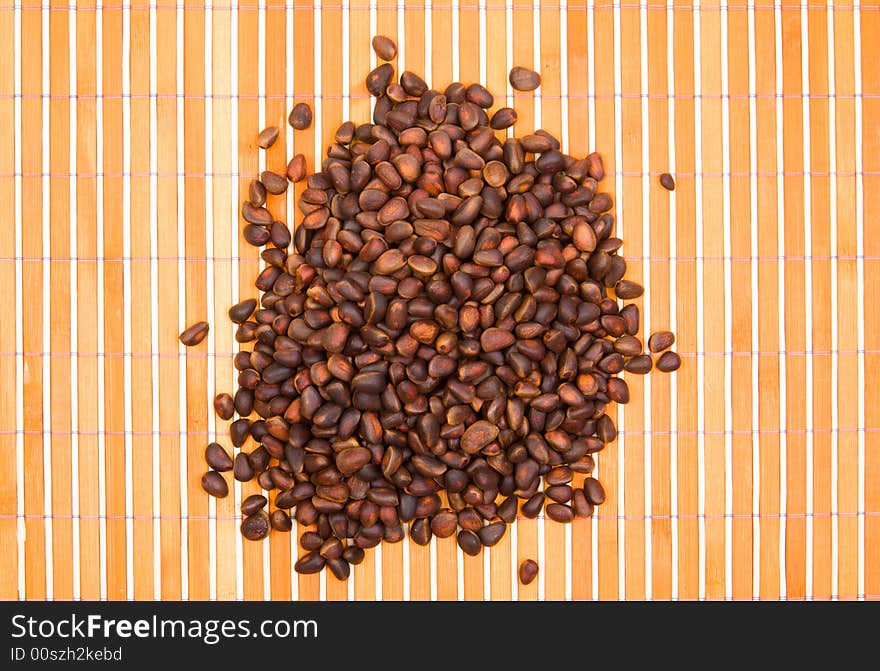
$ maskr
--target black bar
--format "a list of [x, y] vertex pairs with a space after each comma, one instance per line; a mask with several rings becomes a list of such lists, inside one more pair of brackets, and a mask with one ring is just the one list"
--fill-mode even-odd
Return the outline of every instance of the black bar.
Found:
[[[400, 668], [417, 670], [437, 668], [468, 671], [479, 664], [508, 665], [513, 669], [570, 668], [589, 668], [602, 658], [628, 670], [644, 655], [657, 667], [677, 669], [683, 662], [704, 660], [710, 669], [744, 657], [760, 668], [775, 655], [789, 665], [800, 655], [815, 663], [824, 651], [852, 653], [875, 643], [880, 607], [877, 603], [722, 603], [458, 602], [213, 602], [0, 602], [6, 646], [0, 653], [0, 669], [97, 664], [152, 669], [156, 663], [198, 662], [212, 668], [304, 669], [306, 664], [320, 663], [322, 671], [343, 664], [357, 671]], [[853, 666], [875, 666], [874, 655]], [[533, 666], [532, 659], [545, 663]]]

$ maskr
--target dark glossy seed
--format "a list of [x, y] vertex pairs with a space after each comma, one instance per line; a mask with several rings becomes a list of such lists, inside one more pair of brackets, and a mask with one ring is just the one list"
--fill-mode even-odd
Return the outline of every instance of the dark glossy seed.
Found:
[[313, 116], [311, 108], [306, 102], [299, 102], [293, 108], [288, 119], [288, 123], [296, 130], [303, 130], [309, 128], [311, 125]]
[[257, 207], [246, 201], [242, 206], [241, 213], [243, 219], [249, 223], [259, 226], [267, 226], [271, 225], [273, 218], [270, 212], [263, 207]]
[[516, 340], [515, 334], [507, 330], [492, 327], [485, 330], [480, 337], [480, 344], [484, 352], [494, 352], [511, 346]]
[[326, 561], [326, 565], [337, 580], [344, 581], [348, 580], [350, 573], [350, 564], [346, 559], [339, 557], [340, 558], [328, 559]]
[[209, 324], [203, 320], [195, 323], [188, 327], [178, 336], [181, 343], [188, 347], [196, 346], [204, 340], [208, 333], [209, 329]]
[[300, 538], [300, 545], [304, 550], [311, 551], [318, 550], [323, 544], [324, 540], [316, 531], [305, 531]]
[[256, 514], [268, 504], [266, 497], [258, 494], [251, 494], [242, 501], [240, 508], [243, 515], [247, 517]]
[[265, 204], [267, 192], [266, 188], [260, 181], [252, 180], [249, 185], [248, 193], [249, 195], [249, 202], [256, 207], [260, 207]]
[[268, 243], [271, 237], [269, 232], [265, 227], [254, 224], [249, 224], [243, 228], [242, 234], [246, 242], [255, 247], [261, 247]]
[[551, 486], [564, 485], [570, 483], [572, 480], [572, 471], [565, 466], [557, 466], [549, 471], [544, 477], [547, 484]]
[[258, 136], [257, 141], [259, 147], [265, 149], [269, 148], [277, 141], [280, 132], [278, 128], [274, 126], [270, 126], [261, 131]]
[[407, 94], [418, 97], [427, 91], [427, 84], [420, 76], [410, 71], [404, 71], [400, 77], [400, 82]]
[[605, 500], [605, 491], [601, 484], [596, 478], [589, 477], [585, 479], [583, 486], [583, 490], [589, 502], [594, 505], [601, 505]]
[[456, 514], [450, 510], [444, 509], [435, 514], [431, 519], [430, 523], [430, 527], [433, 534], [440, 538], [446, 538], [454, 534], [458, 525], [458, 518]]
[[208, 465], [216, 471], [221, 472], [232, 470], [233, 466], [232, 459], [224, 448], [216, 442], [212, 442], [206, 447], [205, 454], [205, 459]]
[[230, 308], [228, 312], [230, 320], [234, 323], [239, 324], [247, 320], [253, 313], [257, 305], [256, 299], [245, 299]]
[[387, 61], [393, 60], [397, 54], [397, 45], [391, 38], [381, 35], [375, 35], [372, 40], [372, 46], [374, 51], [378, 58]]
[[648, 343], [649, 350], [654, 353], [659, 353], [669, 348], [674, 344], [675, 340], [674, 334], [668, 331], [659, 331], [651, 334]]
[[288, 513], [280, 509], [275, 509], [270, 516], [270, 523], [272, 528], [282, 532], [290, 532], [292, 529], [292, 521]]
[[539, 74], [532, 70], [519, 66], [514, 66], [509, 73], [509, 81], [513, 89], [520, 91], [531, 91], [536, 89], [541, 83], [541, 78]]
[[244, 518], [240, 526], [241, 533], [246, 539], [254, 541], [263, 539], [269, 534], [270, 525], [268, 516], [265, 512], [261, 511], [257, 513]]
[[578, 250], [584, 252], [590, 252], [594, 250], [597, 242], [595, 233], [591, 225], [583, 218], [579, 218], [572, 228], [572, 241]]
[[290, 161], [287, 166], [286, 175], [289, 181], [294, 182], [300, 182], [305, 178], [307, 171], [307, 165], [305, 157], [303, 154], [296, 154]]
[[517, 120], [517, 112], [512, 108], [504, 107], [498, 109], [493, 115], [490, 122], [491, 129], [502, 130], [513, 126]]
[[556, 503], [566, 503], [571, 500], [572, 494], [572, 488], [566, 484], [560, 485], [553, 485], [547, 488], [545, 492], [546, 496]]
[[352, 475], [370, 462], [371, 458], [371, 454], [369, 450], [363, 447], [358, 446], [343, 450], [336, 455], [336, 466], [343, 475]]
[[569, 506], [559, 503], [551, 503], [546, 506], [545, 512], [548, 518], [554, 521], [562, 523], [568, 523], [572, 521], [574, 517], [573, 511]]
[[476, 556], [480, 551], [482, 544], [479, 537], [472, 530], [460, 530], [457, 537], [458, 544], [464, 553], [470, 556]]
[[233, 473], [236, 480], [243, 482], [250, 481], [255, 475], [254, 469], [247, 454], [241, 452], [234, 458]]
[[491, 108], [494, 103], [494, 97], [484, 86], [474, 83], [469, 86], [466, 90], [466, 98], [471, 102], [485, 109]]
[[239, 447], [244, 444], [250, 432], [250, 421], [243, 418], [238, 420], [237, 420], [230, 425], [230, 437], [231, 441], [235, 447]]
[[653, 364], [651, 357], [646, 354], [641, 354], [630, 359], [625, 363], [624, 368], [626, 371], [637, 374], [646, 374], [651, 371]]
[[228, 420], [234, 415], [234, 406], [232, 397], [227, 393], [220, 393], [215, 396], [213, 403], [214, 409], [217, 416], [224, 420]]
[[288, 187], [288, 181], [285, 176], [280, 175], [274, 172], [268, 170], [261, 173], [260, 180], [268, 193], [276, 195], [284, 193]]
[[432, 529], [428, 518], [422, 517], [412, 522], [410, 526], [409, 533], [411, 538], [416, 544], [424, 546], [429, 544], [432, 536]]
[[657, 369], [663, 372], [671, 372], [677, 370], [681, 365], [681, 358], [676, 352], [668, 351], [662, 354], [657, 360], [655, 364]]
[[615, 292], [618, 298], [625, 300], [635, 299], [643, 294], [643, 287], [637, 283], [627, 280], [620, 280], [615, 285]]
[[363, 549], [353, 545], [349, 545], [343, 552], [343, 557], [349, 564], [356, 565], [362, 563], [365, 557], [365, 553]]
[[519, 566], [518, 574], [520, 582], [524, 585], [528, 585], [534, 581], [538, 574], [539, 570], [538, 564], [533, 559], [526, 559]]
[[573, 491], [571, 507], [575, 517], [589, 517], [593, 514], [594, 508], [592, 503], [587, 498], [585, 492], [581, 489], [577, 489]]
[[612, 377], [608, 381], [608, 395], [611, 400], [620, 403], [628, 403], [630, 398], [627, 384], [622, 378]]
[[675, 183], [674, 179], [672, 175], [668, 173], [664, 173], [660, 175], [659, 180], [661, 186], [667, 190], [671, 191], [675, 189]]
[[298, 559], [294, 566], [295, 572], [302, 574], [312, 574], [320, 572], [325, 567], [325, 560], [318, 552], [312, 551], [303, 556]]
[[478, 452], [495, 440], [499, 433], [499, 427], [487, 421], [481, 420], [469, 426], [461, 437], [460, 441], [461, 449], [470, 454], [474, 454]]
[[505, 534], [507, 527], [507, 525], [502, 521], [491, 523], [481, 528], [478, 532], [478, 536], [483, 546], [487, 547], [491, 547], [497, 544]]
[[529, 498], [522, 506], [521, 511], [524, 516], [530, 518], [536, 518], [540, 513], [543, 507], [545, 499], [545, 495], [540, 491]]
[[513, 523], [517, 517], [518, 501], [515, 496], [508, 496], [498, 508], [498, 514], [501, 519], [509, 524]]
[[625, 332], [629, 335], [635, 336], [638, 332], [640, 319], [638, 307], [634, 304], [628, 304], [620, 312], [620, 317], [624, 320]]
[[219, 498], [223, 498], [228, 495], [229, 490], [226, 481], [221, 474], [215, 471], [208, 471], [201, 477], [201, 485], [204, 491], [213, 496]]
[[598, 182], [604, 179], [605, 174], [603, 162], [601, 156], [597, 153], [592, 153], [587, 156], [588, 174], [590, 177]]

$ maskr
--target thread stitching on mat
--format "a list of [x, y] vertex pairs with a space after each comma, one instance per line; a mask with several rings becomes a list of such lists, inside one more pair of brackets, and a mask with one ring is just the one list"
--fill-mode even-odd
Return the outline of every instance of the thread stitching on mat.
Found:
[[[880, 427], [837, 427], [839, 428], [789, 429], [735, 429], [727, 430], [675, 431], [619, 430], [619, 436], [643, 436], [647, 435], [658, 436], [759, 436], [804, 435], [859, 434], [880, 432]], [[121, 430], [95, 431], [83, 430], [37, 429], [0, 430], [0, 436], [9, 435], [70, 436], [74, 435], [92, 437], [99, 435], [112, 436], [164, 436], [169, 437], [196, 436], [202, 438], [210, 435], [207, 430], [149, 431]], [[619, 448], [625, 449], [625, 442]], [[152, 449], [152, 446], [145, 446], [145, 449]]]
[[[182, 10], [189, 12], [210, 11], [214, 12], [283, 11], [368, 11], [377, 4], [333, 4], [311, 5], [278, 4], [264, 7], [252, 6], [242, 6], [234, 8], [230, 5], [192, 5], [180, 3], [142, 3], [125, 6], [69, 5], [42, 5], [26, 6], [19, 3], [0, 5], [0, 10], [88, 12], [100, 9], [105, 13], [113, 11]], [[667, 12], [700, 13], [762, 11], [792, 11], [799, 14], [804, 10], [827, 11], [829, 7], [823, 4], [791, 5], [760, 4], [753, 7], [723, 4], [712, 6], [675, 5], [669, 9], [664, 5], [656, 5], [644, 3], [609, 3], [593, 4], [591, 9], [595, 12], [629, 9]], [[504, 5], [487, 6], [485, 2], [475, 5], [432, 4], [430, 10], [437, 11], [479, 12], [522, 11], [532, 12], [536, 7], [532, 4], [508, 3]], [[880, 11], [880, 7], [854, 5], [834, 5], [833, 12], [862, 11]], [[395, 5], [386, 5], [382, 9], [394, 9], [405, 12], [426, 12], [425, 5], [409, 6], [400, 1]], [[541, 12], [563, 11], [563, 7], [559, 4], [539, 8]], [[574, 11], [566, 7], [566, 11]]]

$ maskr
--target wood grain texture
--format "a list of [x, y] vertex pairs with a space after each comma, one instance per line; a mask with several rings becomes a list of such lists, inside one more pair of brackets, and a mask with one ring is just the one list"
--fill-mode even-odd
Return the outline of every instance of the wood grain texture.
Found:
[[[17, 433], [16, 400], [19, 381], [16, 369], [16, 319], [5, 319], [0, 324], [0, 555], [4, 558], [3, 569], [0, 573], [0, 599], [11, 600], [19, 597], [18, 573], [19, 565], [18, 538]], [[0, 11], [0, 116], [0, 144], [8, 149], [0, 155], [0, 217], [4, 223], [4, 235], [0, 236], [0, 281], [8, 289], [0, 293], [0, 308], [7, 314], [15, 314], [18, 298], [16, 284], [16, 236], [14, 224], [15, 218], [15, 147], [21, 141], [15, 122], [15, 18], [12, 11]]]
[[835, 121], [834, 125], [836, 178], [837, 294], [836, 298], [838, 334], [837, 377], [837, 527], [838, 538], [837, 597], [851, 600], [858, 597], [858, 528], [859, 524], [858, 477], [858, 404], [852, 401], [851, 386], [858, 378], [858, 331], [855, 327], [858, 321], [857, 262], [857, 201], [855, 113], [855, 68], [853, 8], [838, 0], [834, 1], [834, 65]]
[[[517, 584], [517, 598], [521, 600], [536, 600], [539, 595], [539, 588], [546, 571], [539, 553], [538, 536], [538, 528], [539, 521], [525, 518], [521, 514], [516, 522], [517, 530], [516, 567], [518, 567], [527, 559], [535, 560], [544, 569], [530, 585]], [[513, 62], [510, 67], [518, 66], [533, 69], [535, 64], [534, 43], [534, 18], [532, 10], [526, 9], [527, 5], [517, 3], [513, 10], [512, 22], [513, 33], [516, 37], [513, 47]], [[537, 129], [535, 117], [536, 104], [533, 95], [514, 91], [513, 100], [513, 107], [517, 110], [518, 120], [513, 129], [514, 136], [521, 137], [530, 133]]]
[[98, 436], [98, 351], [97, 324], [98, 291], [97, 276], [97, 173], [96, 60], [96, 12], [78, 8], [76, 28], [77, 52], [76, 112], [77, 116], [76, 163], [77, 233], [76, 237], [77, 271], [77, 383], [79, 495], [80, 598], [94, 600], [100, 598], [103, 569], [100, 560], [100, 509], [99, 491], [95, 484], [99, 479]]
[[182, 539], [181, 520], [182, 516], [180, 458], [180, 375], [178, 334], [183, 329], [179, 323], [179, 282], [177, 257], [184, 253], [178, 247], [178, 194], [177, 176], [178, 168], [178, 92], [177, 59], [182, 57], [177, 48], [178, 16], [173, 8], [164, 7], [156, 10], [157, 24], [156, 34], [157, 46], [156, 64], [157, 88], [157, 162], [159, 174], [157, 178], [158, 256], [168, 260], [158, 264], [158, 292], [162, 299], [158, 304], [159, 378], [160, 470], [161, 474], [160, 497], [161, 599], [177, 600], [183, 597], [181, 546]]
[[[350, 97], [350, 119], [356, 122], [365, 122], [370, 118], [371, 110], [369, 98], [364, 95], [364, 79], [370, 70], [371, 59], [374, 55], [371, 48], [370, 11], [366, 4], [349, 8], [349, 87], [347, 93]], [[376, 588], [376, 580], [377, 570], [375, 553], [367, 553], [363, 562], [352, 569], [354, 584], [354, 595], [356, 600], [375, 600], [377, 595]]]
[[731, 399], [731, 474], [733, 485], [731, 496], [733, 518], [731, 522], [731, 597], [736, 600], [750, 600], [754, 593], [753, 560], [755, 524], [752, 518], [754, 490], [753, 474], [752, 369], [752, 302], [755, 289], [752, 282], [752, 255], [751, 222], [755, 204], [751, 202], [751, 181], [749, 175], [752, 157], [750, 140], [751, 116], [749, 93], [750, 64], [742, 55], [749, 49], [747, 4], [742, 0], [728, 16], [727, 47], [729, 110], [728, 114], [730, 189], [729, 198], [731, 267], [730, 271], [731, 301], [731, 343], [734, 351], [743, 355], [732, 357], [730, 388], [735, 391]]
[[[594, 4], [593, 31], [594, 52], [603, 56], [602, 64], [596, 59], [592, 65], [596, 99], [595, 128], [596, 146], [589, 149], [601, 153], [604, 164], [606, 176], [601, 188], [617, 202], [615, 172], [621, 169], [616, 144], [616, 133], [615, 68], [622, 67], [620, 63], [614, 63], [614, 67], [608, 67], [614, 61], [615, 43], [619, 38], [615, 33], [614, 8], [611, 0], [601, 0]], [[596, 512], [598, 528], [598, 597], [604, 600], [612, 600], [620, 598], [619, 527], [618, 515], [623, 514], [618, 505], [620, 476], [619, 469], [619, 440], [606, 446], [597, 459], [596, 477], [600, 479], [607, 493], [606, 501]], [[618, 412], [616, 407], [609, 406], [608, 414], [617, 424]], [[615, 216], [619, 218], [619, 212], [615, 209]]]
[[[644, 210], [642, 197], [644, 176], [642, 171], [643, 135], [642, 100], [639, 93], [642, 88], [641, 45], [647, 37], [641, 33], [641, 10], [634, 5], [620, 10], [621, 98], [620, 121], [622, 129], [619, 161], [616, 166], [623, 170], [622, 187], [616, 201], [617, 234], [624, 239], [623, 256], [628, 257], [626, 277], [640, 284], [644, 284], [644, 269], [645, 243], [643, 231]], [[624, 539], [625, 555], [624, 582], [626, 599], [645, 599], [646, 582], [645, 541], [645, 405], [643, 376], [624, 375], [630, 394], [630, 403], [618, 409], [618, 417], [624, 429], [622, 448], [624, 459], [623, 483], [624, 505]], [[599, 454], [600, 474], [608, 464], [608, 453]], [[641, 297], [632, 301], [643, 313], [644, 303]], [[610, 188], [613, 182], [607, 178], [605, 188]], [[605, 514], [605, 509], [599, 508], [599, 515]]]
[[[22, 227], [22, 255], [33, 260], [22, 263], [22, 310], [23, 378], [22, 383], [23, 405], [23, 449], [24, 469], [26, 473], [43, 473], [43, 384], [48, 382], [43, 380], [43, 321], [45, 317], [41, 304], [25, 300], [24, 296], [42, 296], [42, 266], [38, 260], [43, 254], [42, 227], [35, 222], [41, 222], [43, 205], [42, 192], [42, 60], [45, 56], [43, 49], [40, 4], [37, 0], [23, 3], [21, 15], [21, 85], [22, 93], [20, 138], [28, 138], [28, 151], [21, 151], [21, 213], [35, 224]], [[41, 599], [46, 597], [47, 568], [46, 563], [45, 509], [42, 478], [24, 478], [25, 572], [25, 599]]]
[[[233, 257], [233, 243], [237, 236], [238, 220], [237, 209], [238, 197], [237, 180], [233, 175], [237, 162], [233, 138], [237, 138], [237, 130], [232, 127], [233, 102], [232, 97], [234, 78], [230, 46], [232, 38], [232, 11], [215, 11], [211, 17], [211, 90], [214, 97], [211, 101], [212, 125], [213, 136], [211, 140], [213, 175], [212, 179], [213, 237], [213, 253], [218, 262], [212, 264], [215, 325], [212, 332], [214, 352], [234, 352], [234, 330], [231, 324], [221, 325], [217, 322], [238, 299], [233, 287], [235, 266], [219, 260]], [[236, 548], [241, 541], [235, 517], [237, 510], [235, 496], [216, 500], [216, 597], [224, 601], [236, 598], [238, 586]], [[214, 361], [214, 393], [233, 388], [236, 372], [230, 360], [224, 356]], [[215, 432], [219, 436], [225, 436], [230, 423], [214, 417]]]
[[[251, 180], [256, 178], [259, 172], [258, 149], [256, 142], [257, 134], [261, 131], [259, 111], [259, 17], [257, 0], [248, 0], [240, 3], [237, 14], [238, 34], [237, 74], [238, 160], [239, 187], [236, 208], [238, 214], [240, 205], [248, 196], [248, 186]], [[248, 600], [261, 600], [265, 597], [263, 551], [262, 544], [247, 541], [239, 535], [235, 542], [241, 543], [242, 563], [242, 587], [243, 597]], [[238, 251], [239, 261], [237, 271], [238, 295], [236, 301], [258, 297], [258, 292], [253, 285], [254, 278], [260, 271], [259, 252], [247, 243], [241, 233], [246, 222], [238, 215]], [[241, 500], [252, 494], [260, 493], [259, 487], [254, 481], [240, 484], [240, 494]], [[256, 446], [249, 440], [241, 447], [246, 451], [251, 451]], [[252, 343], [247, 345], [242, 349], [252, 349]], [[293, 31], [298, 35], [296, 24]]]
[[[676, 305], [675, 327], [677, 349], [682, 352], [697, 352], [696, 263], [689, 261], [697, 257], [696, 238], [697, 218], [694, 175], [697, 169], [695, 151], [694, 123], [696, 113], [694, 79], [694, 20], [686, 2], [677, 1], [674, 15], [674, 88], [676, 197], [675, 283]], [[688, 358], [676, 375], [677, 413], [675, 419], [675, 431], [678, 537], [678, 595], [680, 599], [693, 600], [699, 598], [699, 527], [697, 414], [699, 410], [695, 391], [698, 384], [696, 358]]]
[[812, 322], [811, 327], [813, 380], [812, 401], [813, 423], [813, 480], [812, 484], [813, 504], [812, 554], [813, 560], [812, 593], [813, 599], [826, 600], [832, 596], [832, 420], [832, 344], [830, 327], [832, 316], [831, 279], [831, 255], [830, 234], [833, 216], [830, 205], [831, 177], [829, 124], [830, 116], [827, 12], [815, 7], [808, 12], [810, 49], [809, 73], [810, 111], [810, 138], [811, 240]]
[[[288, 59], [275, 57], [270, 53], [265, 54], [265, 126], [277, 126], [281, 132], [276, 143], [265, 152], [265, 169], [284, 175], [290, 154], [286, 136], [288, 110], [286, 96]], [[286, 534], [276, 534], [269, 539], [270, 567], [270, 594], [272, 599], [289, 600], [291, 596], [293, 575], [290, 568], [296, 556], [291, 550], [291, 538]], [[266, 43], [272, 44], [279, 53], [286, 53], [286, 19], [283, 0], [270, 0], [266, 5]], [[271, 196], [269, 206], [275, 219], [288, 222], [287, 196]], [[338, 64], [334, 69], [332, 59], [322, 77], [325, 88], [321, 90], [339, 96], [342, 87], [333, 80], [333, 73], [340, 71]], [[331, 122], [328, 126], [328, 104], [323, 107], [324, 130], [331, 130], [334, 107], [330, 106]], [[324, 26], [325, 34], [328, 29], [338, 31], [339, 26]], [[336, 49], [337, 59], [341, 58], [341, 50]]]
[[[649, 195], [649, 243], [642, 246], [649, 257], [649, 300], [643, 300], [642, 339], [646, 339], [652, 331], [670, 329], [670, 246], [672, 242], [668, 224], [671, 208], [671, 196], [660, 187], [657, 175], [670, 169], [670, 154], [669, 147], [670, 127], [668, 94], [671, 84], [668, 80], [669, 48], [667, 41], [667, 13], [659, 10], [667, 3], [653, 0], [647, 13], [647, 75], [649, 96], [648, 105], [648, 130], [649, 174], [644, 183]], [[653, 375], [646, 384], [650, 389], [650, 402], [645, 411], [645, 418], [650, 417], [650, 452], [651, 500], [645, 503], [652, 518], [650, 522], [651, 554], [648, 566], [651, 576], [651, 599], [668, 599], [672, 598], [672, 540], [670, 468], [671, 382], [669, 376]]]
[[[588, 100], [590, 57], [586, 36], [588, 28], [587, 1], [568, 2], [567, 19], [567, 51], [568, 99], [562, 102], [568, 106], [568, 150], [572, 155], [585, 156], [591, 151], [589, 132], [590, 124], [590, 105]], [[595, 560], [593, 553], [593, 532], [596, 520], [578, 518], [572, 524], [571, 567], [572, 599], [579, 600], [593, 599], [593, 568]], [[578, 475], [573, 482], [580, 486], [584, 476]]]
[[[880, 425], [880, 407], [876, 400], [876, 390], [880, 385], [880, 281], [880, 239], [875, 235], [868, 235], [870, 222], [876, 222], [880, 216], [880, 61], [872, 56], [880, 38], [880, 11], [861, 13], [861, 54], [856, 54], [861, 60], [862, 93], [864, 97], [860, 104], [862, 108], [862, 174], [863, 213], [864, 267], [865, 377], [864, 381], [865, 409], [864, 426]], [[880, 435], [875, 431], [864, 434], [865, 472], [865, 548], [863, 560], [865, 567], [865, 594], [867, 599], [880, 599], [880, 522], [880, 489], [872, 484], [880, 480]]]
[[[880, 243], [876, 231], [880, 194], [880, 15], [876, 3], [721, 2], [585, 0], [418, 2], [327, 3], [244, 0], [207, 9], [196, 0], [150, 7], [111, 0], [103, 4], [24, 1], [0, 8], [0, 287], [0, 313], [19, 316], [0, 325], [0, 599], [171, 599], [498, 600], [519, 599], [880, 599], [880, 412], [875, 391], [880, 381]], [[263, 262], [241, 235], [240, 204], [261, 169], [282, 172], [295, 152], [317, 169], [340, 121], [367, 122], [373, 107], [362, 80], [377, 61], [369, 46], [374, 30], [399, 42], [401, 64], [441, 91], [453, 80], [485, 83], [495, 95], [493, 108], [514, 105], [520, 122], [500, 137], [546, 129], [560, 136], [573, 156], [601, 152], [631, 278], [643, 282], [642, 335], [672, 327], [684, 364], [676, 375], [626, 376], [632, 402], [607, 411], [621, 422], [622, 436], [598, 455], [596, 472], [609, 495], [594, 517], [565, 527], [545, 519], [523, 519], [498, 545], [476, 559], [462, 554], [453, 536], [422, 547], [409, 540], [370, 551], [347, 585], [330, 576], [297, 576], [292, 570], [302, 529], [258, 544], [241, 539], [239, 504], [258, 484], [234, 484], [230, 497], [210, 502], [199, 486], [205, 443], [214, 436], [228, 447], [228, 423], [212, 417], [211, 396], [234, 388], [237, 374], [228, 355], [239, 347], [225, 314], [231, 304], [258, 294], [252, 283]], [[506, 78], [513, 64], [541, 70], [543, 81], [536, 94], [511, 91]], [[276, 217], [296, 226], [301, 182], [267, 204]], [[176, 337], [183, 326], [214, 314], [210, 337], [196, 348], [183, 348]], [[294, 102], [307, 102], [316, 113], [310, 129], [292, 132], [285, 119]], [[526, 557], [540, 561], [540, 578], [527, 587], [514, 573]], [[269, 151], [256, 148], [256, 133], [269, 124], [283, 131]], [[674, 172], [675, 192], [660, 189], [657, 175]]]
[[[74, 588], [72, 553], [73, 547], [72, 493], [71, 488], [72, 469], [71, 374], [71, 303], [71, 262], [68, 260], [50, 265], [49, 279], [53, 289], [49, 305], [50, 333], [50, 390], [51, 466], [52, 472], [51, 495], [52, 512], [56, 516], [52, 524], [52, 551], [53, 597], [57, 599], [72, 599]], [[62, 4], [55, 1], [48, 17], [51, 46], [49, 56], [50, 91], [53, 95], [49, 104], [50, 138], [64, 138], [70, 135], [71, 84], [69, 63], [70, 47], [69, 42], [70, 28], [67, 12], [58, 10]], [[49, 215], [50, 231], [49, 250], [53, 258], [69, 258], [71, 225], [70, 210], [70, 176], [60, 176], [51, 180], [49, 187], [50, 209]], [[49, 160], [51, 166], [70, 166], [70, 142], [50, 142]]]
[[153, 492], [158, 483], [153, 483], [153, 398], [152, 333], [153, 313], [151, 244], [153, 240], [153, 222], [151, 218], [151, 158], [150, 43], [150, 18], [148, 9], [141, 8], [131, 11], [129, 56], [130, 84], [129, 116], [131, 128], [127, 129], [130, 146], [129, 164], [130, 178], [130, 252], [133, 259], [130, 269], [130, 299], [134, 308], [130, 313], [131, 371], [131, 448], [133, 536], [133, 595], [135, 599], [150, 600], [154, 598], [154, 566], [157, 551], [154, 545]]

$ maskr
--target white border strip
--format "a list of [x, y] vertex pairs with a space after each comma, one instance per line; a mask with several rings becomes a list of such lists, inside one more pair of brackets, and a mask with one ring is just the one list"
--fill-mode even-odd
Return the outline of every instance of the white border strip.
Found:
[[[54, 600], [54, 554], [53, 531], [54, 513], [53, 502], [52, 463], [53, 443], [51, 409], [52, 404], [51, 389], [51, 336], [51, 263], [42, 263], [41, 309], [42, 353], [41, 357], [42, 377], [42, 409], [43, 503], [45, 543], [45, 567], [46, 600]], [[42, 138], [40, 171], [41, 175], [41, 241], [43, 258], [51, 258], [51, 181], [49, 175], [51, 168], [51, 128], [49, 95], [51, 95], [50, 71], [52, 47], [49, 28], [49, 11], [41, 11], [42, 52], [41, 65], [41, 133]]]

